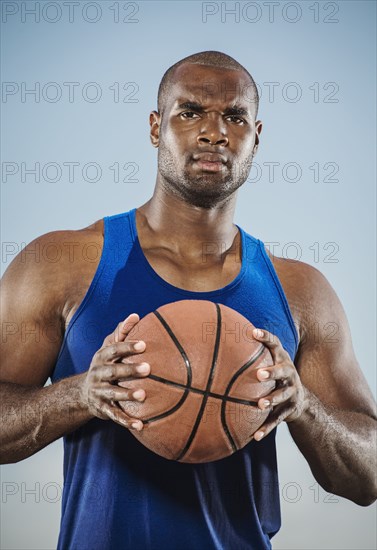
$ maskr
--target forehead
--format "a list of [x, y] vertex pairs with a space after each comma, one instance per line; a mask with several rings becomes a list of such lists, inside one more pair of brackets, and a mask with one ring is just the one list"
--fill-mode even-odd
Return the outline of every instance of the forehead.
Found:
[[175, 103], [180, 103], [184, 100], [197, 101], [205, 106], [216, 104], [221, 104], [221, 106], [228, 106], [234, 104], [241, 105], [252, 112], [255, 107], [255, 98], [253, 85], [247, 73], [241, 70], [226, 69], [202, 65], [185, 63], [176, 69], [173, 76], [174, 82], [170, 87], [167, 96], [166, 106], [171, 109]]

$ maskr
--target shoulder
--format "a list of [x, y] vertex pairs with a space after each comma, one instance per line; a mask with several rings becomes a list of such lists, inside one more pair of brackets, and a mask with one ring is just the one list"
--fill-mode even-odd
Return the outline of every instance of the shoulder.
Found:
[[55, 271], [54, 264], [58, 264], [59, 270], [69, 265], [79, 266], [83, 262], [95, 261], [95, 248], [99, 253], [102, 249], [103, 243], [103, 220], [99, 220], [89, 226], [78, 230], [61, 230], [50, 232], [40, 236], [30, 243], [20, 254], [20, 259], [21, 263], [26, 264], [31, 268], [39, 268], [47, 274]]
[[330, 290], [330, 284], [325, 276], [318, 269], [311, 265], [302, 261], [288, 259], [275, 256], [266, 251], [280, 279], [284, 280], [285, 285], [292, 286], [300, 296], [303, 291], [307, 301], [318, 295], [318, 291]]
[[2, 348], [1, 379], [20, 384], [43, 386], [53, 369], [58, 356], [69, 314], [82, 299], [97, 267], [99, 253], [94, 255], [90, 243], [102, 248], [102, 222], [97, 222], [91, 226], [77, 231], [54, 231], [40, 236], [28, 244], [14, 259], [6, 271], [2, 280], [0, 311], [4, 333], [1, 344]]
[[9, 304], [22, 300], [22, 308], [37, 306], [42, 310], [63, 311], [69, 294], [77, 285], [80, 278], [85, 280], [86, 276], [91, 276], [99, 261], [103, 244], [103, 220], [98, 220], [93, 224], [80, 230], [62, 230], [49, 232], [38, 237], [30, 242], [13, 260], [5, 272], [2, 282], [2, 293], [5, 304]]
[[300, 341], [306, 336], [321, 322], [322, 327], [333, 320], [340, 320], [345, 316], [343, 308], [339, 299], [333, 287], [323, 273], [313, 266], [301, 261], [287, 259], [275, 256], [270, 253], [265, 249], [274, 267], [282, 286], [296, 324], [299, 329]]
[[65, 264], [79, 263], [84, 255], [84, 251], [90, 243], [102, 245], [103, 241], [103, 220], [99, 220], [87, 227], [77, 230], [59, 230], [46, 233], [36, 238], [24, 247], [13, 260], [6, 271], [4, 277], [8, 278], [16, 275], [20, 276], [27, 271], [29, 276], [34, 273], [40, 276], [47, 276], [57, 271], [60, 273]]

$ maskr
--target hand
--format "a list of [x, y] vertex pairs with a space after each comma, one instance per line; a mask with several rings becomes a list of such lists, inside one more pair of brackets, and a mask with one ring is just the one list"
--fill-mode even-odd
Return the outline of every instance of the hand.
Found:
[[144, 427], [140, 419], [129, 417], [119, 406], [116, 401], [124, 401], [143, 402], [146, 396], [143, 388], [135, 391], [117, 386], [117, 381], [147, 377], [150, 372], [150, 364], [141, 361], [137, 364], [128, 362], [127, 357], [145, 351], [146, 344], [142, 341], [124, 341], [126, 337], [139, 320], [139, 315], [131, 314], [117, 326], [113, 333], [106, 337], [100, 350], [94, 355], [89, 369], [85, 376], [81, 390], [82, 401], [92, 415], [105, 420], [110, 419], [124, 427], [135, 429], [139, 431]]
[[276, 389], [269, 394], [258, 401], [258, 407], [263, 410], [270, 409], [271, 411], [265, 423], [257, 431], [252, 438], [259, 441], [273, 430], [277, 425], [283, 421], [290, 422], [297, 419], [307, 407], [308, 394], [306, 389], [302, 384], [296, 369], [290, 358], [289, 354], [283, 347], [278, 337], [265, 330], [254, 329], [253, 334], [254, 338], [265, 345], [270, 351], [274, 362], [273, 366], [260, 368], [257, 372], [257, 378], [261, 381], [271, 379], [276, 381]]

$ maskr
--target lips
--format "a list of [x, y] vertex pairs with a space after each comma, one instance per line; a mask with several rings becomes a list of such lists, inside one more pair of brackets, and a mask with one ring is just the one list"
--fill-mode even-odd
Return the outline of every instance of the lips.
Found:
[[200, 170], [208, 172], [220, 172], [224, 167], [228, 159], [223, 155], [218, 153], [210, 152], [203, 152], [192, 155], [196, 165]]
[[208, 152], [204, 152], [193, 155], [194, 160], [199, 161], [207, 162], [220, 163], [226, 163], [227, 159], [224, 155], [218, 153]]

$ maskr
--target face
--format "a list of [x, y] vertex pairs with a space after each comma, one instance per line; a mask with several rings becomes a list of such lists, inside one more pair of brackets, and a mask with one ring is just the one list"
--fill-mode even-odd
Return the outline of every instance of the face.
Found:
[[162, 114], [151, 112], [150, 119], [152, 144], [159, 148], [158, 161], [158, 182], [167, 191], [196, 206], [211, 208], [222, 202], [235, 192], [246, 180], [258, 145], [262, 124], [255, 121], [255, 106], [250, 78], [243, 71], [222, 69], [192, 64], [182, 64], [174, 74], [175, 83], [170, 87]]

